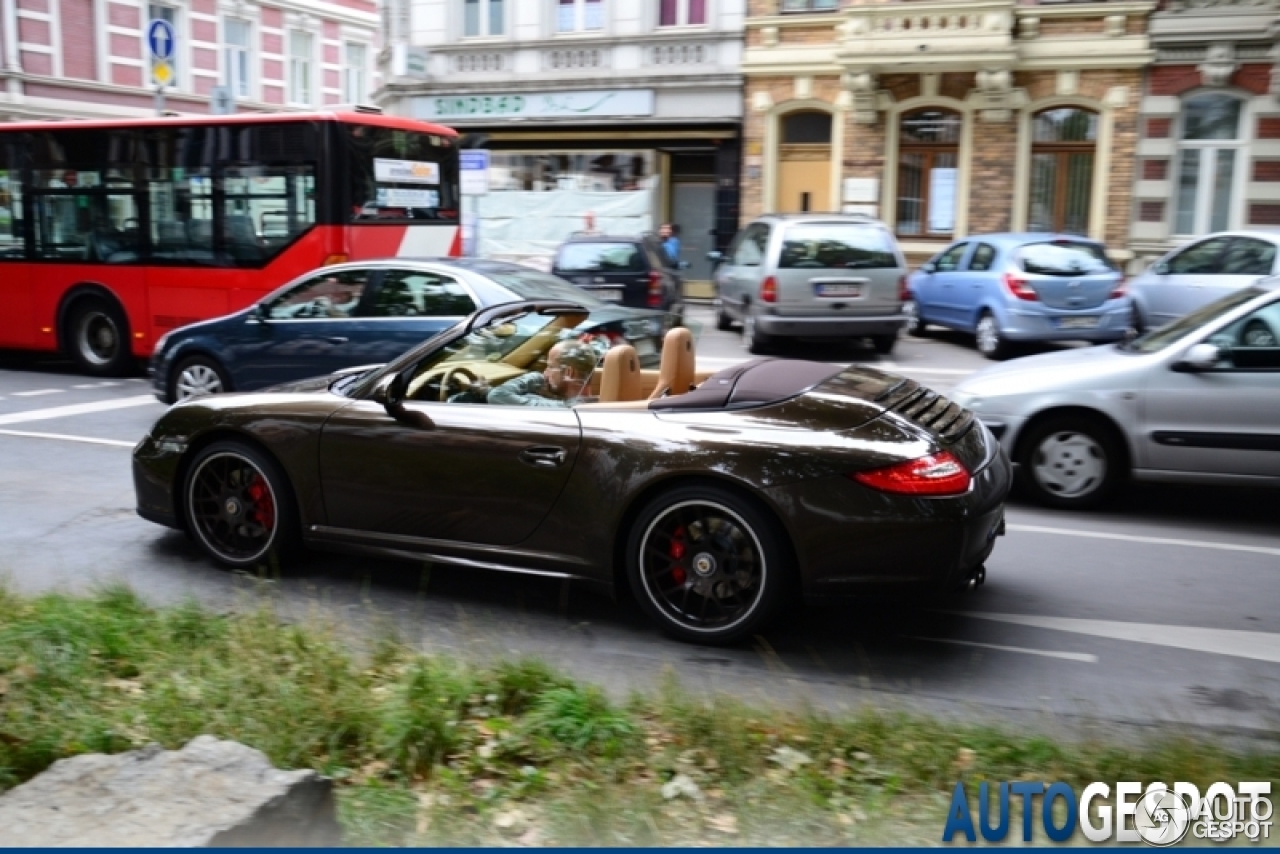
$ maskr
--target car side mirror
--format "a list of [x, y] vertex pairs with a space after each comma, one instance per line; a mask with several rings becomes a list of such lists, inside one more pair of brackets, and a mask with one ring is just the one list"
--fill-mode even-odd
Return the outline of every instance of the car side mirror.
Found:
[[262, 323], [268, 321], [268, 316], [266, 311], [262, 304], [258, 303], [250, 307], [248, 315], [248, 321], [256, 323]]
[[1174, 370], [1182, 372], [1199, 372], [1213, 369], [1224, 357], [1224, 352], [1219, 346], [1209, 343], [1198, 343], [1189, 348], [1183, 356], [1173, 366]]
[[931, 261], [925, 263], [920, 267], [920, 271], [927, 274], [932, 274], [938, 270], [935, 263]]

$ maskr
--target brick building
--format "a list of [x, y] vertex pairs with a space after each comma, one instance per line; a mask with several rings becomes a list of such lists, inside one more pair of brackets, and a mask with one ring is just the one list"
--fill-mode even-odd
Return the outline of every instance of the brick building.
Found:
[[379, 21], [376, 0], [276, 0], [270, 3], [227, 0], [0, 0], [0, 49], [0, 121], [71, 117], [143, 116], [155, 113], [143, 30], [151, 18], [164, 18], [174, 25], [177, 36], [174, 84], [166, 90], [166, 109], [207, 114], [214, 86], [228, 86], [241, 110], [275, 110], [367, 101], [373, 88]]
[[975, 233], [1009, 230], [1068, 231], [1103, 239], [1118, 259], [1131, 258], [1130, 225], [1139, 104], [1143, 94], [1143, 69], [1155, 58], [1145, 33], [1155, 2], [1114, 0], [1108, 2], [1030, 3], [1007, 0], [930, 0], [882, 3], [823, 0], [750, 0], [743, 65], [747, 104], [744, 132], [743, 214], [748, 217], [765, 210], [846, 210], [872, 213], [892, 226], [912, 261], [922, 260], [953, 238]]
[[1280, 226], [1280, 75], [1273, 64], [1280, 47], [1280, 4], [1273, 0], [1173, 0], [1150, 17], [1150, 38], [1156, 54], [1140, 104], [1140, 138], [1138, 144], [1138, 179], [1135, 186], [1133, 244], [1140, 257], [1151, 258], [1192, 237], [1215, 231]]

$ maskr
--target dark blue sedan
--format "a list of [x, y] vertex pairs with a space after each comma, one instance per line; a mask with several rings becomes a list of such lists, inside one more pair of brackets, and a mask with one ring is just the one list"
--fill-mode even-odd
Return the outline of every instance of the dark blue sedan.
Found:
[[242, 311], [177, 329], [158, 341], [150, 365], [156, 396], [169, 403], [200, 395], [230, 391], [250, 391], [355, 366], [387, 362], [431, 336], [450, 327], [483, 307], [521, 300], [568, 299], [588, 308], [591, 313], [581, 330], [600, 334], [612, 343], [631, 343], [645, 367], [658, 364], [661, 339], [674, 318], [661, 312], [622, 307], [599, 301], [560, 278], [515, 264], [475, 259], [395, 259], [330, 266], [316, 270], [286, 285]]

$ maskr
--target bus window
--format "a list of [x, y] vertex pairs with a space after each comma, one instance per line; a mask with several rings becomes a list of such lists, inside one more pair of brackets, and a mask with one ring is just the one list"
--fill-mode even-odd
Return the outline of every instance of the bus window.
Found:
[[15, 157], [11, 159], [10, 155], [14, 153], [12, 145], [0, 144], [0, 259], [23, 259], [26, 255], [22, 213], [22, 189], [20, 163]]

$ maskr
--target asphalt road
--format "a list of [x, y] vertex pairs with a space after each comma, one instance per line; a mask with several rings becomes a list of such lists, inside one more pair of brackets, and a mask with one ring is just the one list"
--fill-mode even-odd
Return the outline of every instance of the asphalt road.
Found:
[[[731, 693], [751, 700], [841, 708], [872, 704], [1070, 735], [1101, 729], [1145, 732], [1155, 724], [1183, 724], [1205, 733], [1267, 737], [1280, 730], [1280, 537], [1274, 493], [1206, 488], [1134, 488], [1106, 512], [1069, 515], [1013, 501], [1008, 513], [1009, 530], [988, 562], [988, 585], [973, 594], [936, 605], [884, 602], [806, 611], [751, 644], [725, 649], [697, 648], [665, 639], [633, 607], [548, 580], [334, 555], [315, 555], [283, 577], [264, 582], [227, 573], [202, 557], [187, 538], [136, 517], [129, 468], [130, 449], [163, 410], [142, 378], [104, 381], [81, 377], [60, 360], [2, 354], [0, 360], [0, 576], [19, 591], [84, 590], [122, 581], [159, 604], [194, 597], [216, 608], [242, 607], [267, 594], [289, 615], [325, 614], [354, 639], [392, 628], [424, 649], [482, 660], [532, 654], [616, 692], [655, 686], [672, 673], [691, 691]], [[904, 338], [891, 358], [858, 348], [789, 348], [784, 355], [879, 363], [945, 390], [985, 363], [963, 336], [941, 335], [922, 341]], [[697, 310], [705, 325], [699, 343], [699, 361], [720, 367], [748, 357], [735, 333], [717, 332], [705, 311]]]

